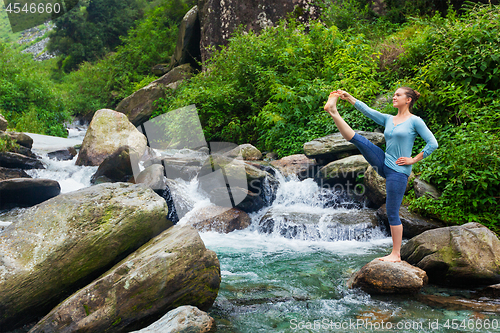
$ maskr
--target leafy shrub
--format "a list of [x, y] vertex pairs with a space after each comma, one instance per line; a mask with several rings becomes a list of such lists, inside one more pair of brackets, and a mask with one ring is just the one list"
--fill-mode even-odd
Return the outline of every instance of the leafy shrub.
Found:
[[19, 145], [13, 139], [6, 135], [2, 137], [0, 137], [0, 152], [17, 152], [17, 150], [19, 147]]
[[0, 109], [5, 110], [4, 115], [9, 122], [10, 126], [15, 127], [17, 130], [65, 137], [67, 133], [63, 123], [69, 119], [69, 114], [65, 111], [62, 101], [48, 76], [47, 72], [36, 65], [31, 55], [22, 54], [7, 45], [0, 43]]

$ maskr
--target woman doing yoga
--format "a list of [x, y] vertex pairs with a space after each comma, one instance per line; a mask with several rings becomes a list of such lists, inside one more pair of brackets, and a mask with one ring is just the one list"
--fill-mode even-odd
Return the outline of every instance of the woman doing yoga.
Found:
[[[402, 241], [403, 229], [399, 216], [399, 210], [413, 164], [430, 155], [438, 146], [437, 140], [421, 118], [411, 113], [413, 106], [421, 94], [408, 87], [403, 87], [396, 90], [393, 97], [393, 106], [398, 109], [398, 114], [394, 116], [387, 114], [381, 113], [368, 107], [365, 103], [357, 100], [344, 90], [337, 90], [330, 93], [329, 98], [324, 108], [332, 117], [342, 136], [357, 147], [364, 157], [377, 172], [381, 176], [386, 179], [386, 207], [393, 244], [392, 252], [386, 256], [377, 259], [395, 262], [401, 261], [400, 250]], [[386, 143], [386, 152], [353, 130], [342, 118], [338, 112], [336, 105], [339, 98], [349, 101], [358, 110], [378, 124], [385, 127], [384, 135]], [[411, 154], [415, 138], [418, 133], [427, 143], [419, 154], [412, 158]]]

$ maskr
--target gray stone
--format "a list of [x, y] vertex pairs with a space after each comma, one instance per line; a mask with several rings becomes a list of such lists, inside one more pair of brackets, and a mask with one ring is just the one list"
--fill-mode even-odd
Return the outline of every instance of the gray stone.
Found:
[[219, 233], [228, 233], [237, 230], [241, 230], [247, 228], [251, 223], [250, 217], [242, 210], [234, 208], [215, 206], [208, 206], [193, 212], [190, 218], [187, 222], [189, 224], [199, 231], [215, 231]]
[[157, 190], [163, 190], [166, 188], [166, 184], [164, 174], [164, 169], [162, 165], [158, 164], [154, 164], [144, 169], [136, 178], [136, 183], [142, 183], [151, 188]]
[[35, 158], [29, 157], [18, 153], [8, 152], [0, 152], [0, 167], [11, 168], [16, 168], [25, 170], [32, 169], [45, 169], [41, 161]]
[[[344, 139], [340, 133], [336, 133], [305, 143], [303, 148], [306, 156], [310, 158], [320, 159], [322, 164], [326, 164], [339, 158], [339, 154], [346, 153], [349, 155], [359, 154], [359, 151], [355, 145]], [[381, 133], [358, 131], [356, 130], [355, 132], [365, 137], [376, 145], [380, 147], [385, 141], [384, 135]]]
[[107, 109], [101, 109], [96, 112], [88, 128], [75, 165], [97, 166], [101, 164], [105, 158], [114, 153], [119, 147], [127, 145], [136, 153], [141, 157], [145, 151], [147, 140], [145, 136], [140, 132], [136, 128], [132, 123], [130, 123], [126, 116], [122, 113]]
[[157, 76], [162, 76], [166, 74], [169, 70], [169, 64], [158, 64], [154, 66], [153, 66], [151, 70], [154, 75]]
[[377, 259], [374, 259], [361, 268], [361, 270], [354, 274], [348, 282], [348, 288], [355, 288], [357, 287], [369, 293], [376, 294], [412, 294], [416, 293], [429, 281], [425, 271], [408, 263], [403, 261], [399, 262], [388, 262]]
[[21, 169], [12, 169], [8, 168], [0, 167], [0, 181], [7, 180], [5, 179], [20, 178], [31, 178], [26, 172]]
[[133, 178], [133, 173], [132, 166], [130, 158], [130, 146], [121, 146], [113, 153], [105, 158], [99, 166], [97, 171], [91, 178], [91, 183], [95, 183], [96, 179], [102, 176], [106, 177], [112, 181], [119, 182], [127, 182]]
[[0, 131], [6, 131], [7, 127], [8, 127], [8, 123], [6, 119], [0, 114]]
[[303, 154], [297, 154], [295, 155], [287, 156], [275, 161], [270, 161], [271, 165], [279, 170], [283, 176], [287, 177], [288, 176], [295, 175], [301, 180], [308, 178], [313, 178], [317, 171], [316, 169], [317, 165], [315, 160], [309, 158]]
[[345, 179], [356, 180], [357, 176], [365, 173], [366, 170], [370, 165], [362, 155], [354, 155], [342, 159], [331, 162], [319, 170], [317, 177], [329, 182], [339, 181]]
[[177, 225], [163, 232], [117, 264], [97, 279], [65, 300], [44, 317], [30, 332], [32, 333], [51, 332], [64, 333], [85, 331], [90, 332], [127, 332], [144, 326], [144, 322], [159, 317], [180, 305], [192, 305], [204, 310], [211, 307], [217, 295], [221, 280], [220, 265], [215, 252], [206, 249], [197, 231], [186, 225]]
[[13, 220], [11, 225], [2, 232], [0, 239], [0, 326], [7, 331], [14, 326], [19, 326], [45, 314], [71, 293], [82, 287], [116, 262], [117, 258], [126, 256], [173, 224], [165, 218], [168, 212], [165, 200], [144, 186], [122, 183], [98, 185], [57, 196], [31, 208]]
[[59, 183], [54, 180], [45, 179], [19, 178], [14, 178], [0, 181], [0, 208], [13, 207], [23, 207], [36, 205], [60, 194], [61, 189]]
[[484, 226], [478, 223], [471, 222], [463, 225], [440, 228], [426, 231], [408, 241], [401, 249], [401, 258], [426, 271], [431, 283], [452, 286], [464, 286], [471, 287], [475, 286], [495, 284], [500, 282], [500, 242], [495, 234]]
[[228, 157], [235, 158], [239, 156], [244, 160], [248, 160], [251, 161], [255, 160], [259, 160], [262, 158], [262, 154], [257, 148], [250, 144], [242, 144], [235, 148], [223, 154], [223, 155]]
[[206, 333], [215, 331], [215, 323], [214, 319], [204, 312], [193, 306], [188, 305], [186, 306], [182, 306], [170, 311], [159, 320], [147, 327], [138, 331], [130, 332], [133, 333], [165, 333], [169, 332], [186, 333]]

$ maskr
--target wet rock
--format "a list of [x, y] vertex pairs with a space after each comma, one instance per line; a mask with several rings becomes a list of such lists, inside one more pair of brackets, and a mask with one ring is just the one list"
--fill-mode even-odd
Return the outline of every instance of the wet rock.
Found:
[[29, 149], [31, 149], [33, 144], [33, 139], [28, 135], [24, 133], [16, 132], [6, 132], [6, 134], [14, 140], [20, 145]]
[[183, 157], [175, 157], [153, 158], [148, 160], [144, 162], [144, 166], [148, 167], [155, 164], [162, 165], [165, 171], [166, 177], [170, 179], [175, 179], [180, 178], [188, 181], [196, 177], [200, 171], [203, 161], [196, 157], [190, 157], [187, 156]]
[[97, 185], [69, 193], [59, 195], [40, 204], [27, 209], [23, 214], [15, 218], [10, 226], [4, 230], [0, 237], [0, 326], [5, 330], [21, 325], [47, 313], [56, 305], [73, 292], [84, 286], [102, 273], [115, 263], [173, 224], [166, 219], [167, 209], [165, 201], [150, 189], [143, 186], [123, 183]]
[[470, 287], [500, 283], [500, 242], [495, 234], [484, 226], [478, 223], [471, 222], [463, 225], [440, 228], [426, 231], [408, 241], [401, 249], [401, 258], [426, 271], [431, 283], [446, 285]]
[[487, 312], [500, 313], [500, 303], [490, 300], [478, 300], [456, 297], [458, 296], [425, 295], [421, 294], [416, 298], [423, 303], [440, 309], [455, 310], [470, 310], [480, 312]]
[[132, 332], [130, 333], [162, 333], [169, 332], [202, 333], [206, 333], [215, 331], [215, 323], [214, 319], [204, 312], [193, 306], [188, 305], [186, 306], [182, 306], [170, 311], [159, 320], [153, 324], [141, 330]]
[[[261, 209], [265, 206], [265, 202], [261, 195], [239, 187], [231, 187], [230, 189], [232, 198], [244, 198], [242, 201], [236, 204], [236, 208], [240, 209], [245, 212], [248, 213], [257, 211]], [[211, 191], [208, 195], [212, 203], [219, 206], [223, 206], [227, 205], [232, 206], [231, 200], [229, 196], [229, 190], [225, 187], [219, 187]]]
[[45, 169], [41, 161], [35, 158], [29, 157], [18, 153], [8, 152], [0, 152], [0, 167], [11, 168], [16, 168], [25, 170], [32, 169]]
[[250, 144], [242, 144], [228, 152], [223, 155], [231, 158], [235, 158], [239, 156], [244, 160], [248, 160], [251, 161], [255, 160], [259, 160], [262, 158], [262, 154], [257, 148]]
[[414, 187], [416, 199], [424, 195], [426, 195], [434, 199], [438, 199], [441, 195], [441, 193], [432, 185], [418, 178], [417, 177], [414, 181]]
[[26, 172], [21, 169], [12, 169], [8, 168], [0, 167], [0, 181], [7, 180], [5, 179], [20, 178], [31, 178]]
[[130, 150], [131, 150], [129, 146], [123, 146], [118, 148], [115, 152], [105, 158], [99, 166], [97, 171], [91, 178], [91, 183], [95, 183], [96, 179], [102, 176], [104, 176], [112, 181], [121, 182], [127, 182], [133, 178], [133, 173], [132, 166], [130, 158]]
[[228, 233], [237, 230], [241, 230], [247, 228], [251, 223], [250, 217], [242, 210], [234, 208], [215, 206], [208, 206], [194, 212], [193, 213], [187, 223], [191, 225], [199, 231], [215, 231], [221, 233]]
[[204, 310], [210, 308], [216, 298], [220, 284], [220, 265], [215, 252], [206, 249], [197, 231], [188, 225], [177, 225], [163, 232], [117, 264], [96, 280], [66, 299], [42, 319], [30, 332], [56, 332], [61, 333], [86, 331], [91, 332], [128, 332], [154, 322], [166, 313], [180, 305], [192, 305]]
[[[305, 143], [303, 148], [306, 156], [310, 158], [315, 158], [319, 164], [327, 164], [340, 158], [344, 158], [355, 154], [359, 154], [359, 151], [355, 145], [344, 139], [340, 133], [336, 133]], [[380, 133], [360, 131], [354, 131], [357, 133], [365, 137], [376, 145], [380, 147], [385, 141], [384, 135]], [[344, 153], [348, 154], [345, 156], [339, 156]]]
[[[403, 228], [403, 237], [407, 238], [411, 238], [416, 236], [428, 230], [445, 227], [447, 226], [441, 221], [436, 219], [423, 217], [415, 213], [410, 212], [406, 206], [402, 205], [400, 208], [399, 214]], [[377, 211], [377, 215], [382, 224], [389, 230], [389, 225], [386, 208], [386, 204], [383, 204]]]
[[317, 176], [321, 181], [331, 185], [335, 185], [339, 183], [343, 183], [348, 180], [354, 183], [358, 176], [365, 173], [366, 169], [370, 166], [369, 164], [362, 155], [354, 155], [342, 159], [331, 162], [319, 170]]
[[145, 87], [136, 91], [131, 95], [122, 100], [117, 106], [116, 111], [125, 114], [134, 126], [138, 126], [149, 120], [156, 107], [152, 104], [157, 100], [165, 96], [165, 90], [170, 86], [168, 85], [183, 79], [191, 77], [193, 74], [193, 69], [187, 64], [182, 66], [176, 67], [160, 78], [154, 81]]
[[198, 6], [195, 6], [187, 12], [183, 18], [179, 27], [178, 37], [175, 51], [171, 59], [171, 68], [177, 66], [184, 64], [189, 64], [194, 68], [199, 67], [198, 63], [201, 62], [200, 41], [200, 22], [198, 14]]
[[378, 294], [411, 294], [416, 293], [429, 281], [425, 271], [411, 265], [405, 261], [397, 262], [387, 262], [375, 259], [361, 268], [361, 270], [354, 274], [351, 278], [348, 283], [349, 288], [354, 288], [358, 287], [369, 293]]
[[279, 170], [283, 176], [287, 177], [293, 175], [297, 176], [301, 180], [308, 178], [313, 178], [317, 172], [317, 168], [316, 161], [307, 157], [306, 155], [302, 154], [297, 154], [295, 155], [287, 156], [275, 161], [271, 161], [271, 165]]
[[82, 144], [76, 163], [76, 165], [96, 166], [101, 164], [105, 158], [114, 153], [119, 147], [127, 145], [131, 148], [140, 156], [142, 156], [146, 148], [147, 141], [145, 136], [136, 129], [134, 125], [128, 121], [127, 117], [122, 113], [107, 109], [101, 109], [96, 112], [89, 126]]
[[8, 123], [7, 120], [3, 117], [4, 116], [0, 114], [0, 131], [6, 131], [8, 126]]
[[487, 297], [499, 299], [500, 297], [500, 284], [494, 284], [496, 285], [491, 285], [484, 288], [480, 290], [476, 291], [475, 295], [476, 294], [479, 297]]
[[47, 154], [49, 158], [58, 160], [59, 161], [72, 160], [77, 154], [77, 150], [73, 147], [69, 147], [66, 149], [60, 150], [52, 152], [50, 152]]
[[0, 208], [13, 207], [24, 207], [36, 205], [60, 194], [61, 189], [59, 183], [56, 181], [47, 179], [17, 178], [0, 181]]
[[136, 178], [136, 184], [142, 183], [146, 185], [146, 186], [155, 190], [162, 190], [166, 188], [166, 183], [164, 177], [164, 169], [162, 165], [158, 164], [153, 164], [142, 171]]

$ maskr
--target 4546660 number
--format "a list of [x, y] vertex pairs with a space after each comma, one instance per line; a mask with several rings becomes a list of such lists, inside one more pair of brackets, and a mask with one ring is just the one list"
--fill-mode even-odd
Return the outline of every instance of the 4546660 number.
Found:
[[33, 14], [37, 13], [41, 14], [42, 13], [59, 13], [61, 10], [61, 6], [58, 2], [53, 4], [51, 3], [42, 4], [44, 3], [29, 3], [31, 4], [26, 3], [21, 7], [22, 3], [9, 3], [6, 9], [7, 12], [16, 14], [23, 13], [23, 12], [27, 14], [29, 13]]

